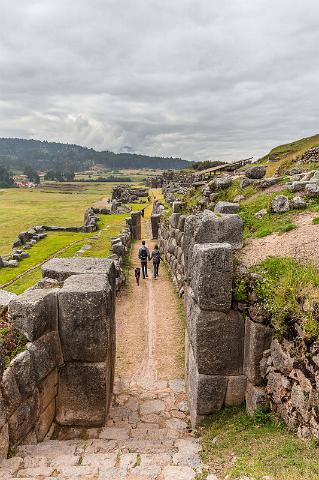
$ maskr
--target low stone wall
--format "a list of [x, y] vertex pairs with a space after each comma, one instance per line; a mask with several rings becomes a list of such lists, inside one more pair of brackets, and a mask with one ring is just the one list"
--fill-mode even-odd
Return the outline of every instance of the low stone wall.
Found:
[[[53, 259], [44, 264], [42, 268], [43, 279], [23, 294], [18, 296], [3, 291], [0, 297], [0, 314], [7, 310], [12, 324], [29, 339], [26, 350], [14, 358], [7, 370], [0, 369], [0, 459], [5, 458], [10, 447], [14, 447], [24, 442], [41, 442], [54, 422], [63, 425], [93, 427], [105, 425], [112, 396], [114, 375], [115, 353], [115, 295], [126, 280], [122, 269], [124, 256], [127, 254], [131, 239], [130, 228], [125, 228], [120, 236], [112, 240], [112, 254], [108, 259], [86, 257]], [[140, 221], [141, 214], [133, 216]]]
[[272, 324], [271, 315], [263, 309], [255, 295], [251, 295], [250, 301], [234, 303], [245, 317], [245, 342], [244, 373], [247, 377], [246, 406], [248, 413], [252, 414], [256, 409], [267, 410], [271, 409], [284, 421], [290, 430], [297, 432], [300, 437], [306, 438], [312, 436], [319, 438], [319, 347], [316, 341], [304, 335], [297, 322], [291, 325], [286, 335], [278, 336]]
[[10, 302], [8, 311], [12, 322], [28, 339], [27, 349], [14, 358], [8, 368], [4, 371], [1, 382], [1, 392], [0, 396], [1, 408], [1, 415], [0, 454], [2, 458], [6, 457], [9, 446], [13, 447], [24, 441], [42, 441], [49, 429], [55, 417], [55, 407], [58, 385], [58, 367], [64, 363], [58, 330], [58, 289], [54, 288], [49, 290], [35, 289], [17, 297]]

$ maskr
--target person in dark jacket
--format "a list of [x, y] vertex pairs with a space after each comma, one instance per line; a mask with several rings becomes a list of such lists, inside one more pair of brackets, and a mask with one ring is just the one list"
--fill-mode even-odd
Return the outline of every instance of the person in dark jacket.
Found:
[[153, 272], [154, 278], [155, 280], [158, 276], [159, 266], [161, 259], [161, 257], [158, 245], [155, 245], [150, 258], [153, 259]]
[[149, 259], [150, 261], [150, 254], [148, 248], [146, 247], [146, 243], [143, 239], [142, 244], [142, 245], [139, 250], [138, 254], [139, 260], [140, 258], [141, 264], [142, 273], [144, 280], [147, 276], [148, 278], [147, 267], [147, 263]]

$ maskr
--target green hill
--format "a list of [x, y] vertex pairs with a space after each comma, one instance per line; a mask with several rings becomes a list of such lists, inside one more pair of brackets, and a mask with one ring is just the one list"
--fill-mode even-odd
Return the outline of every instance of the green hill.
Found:
[[280, 172], [291, 167], [295, 162], [299, 160], [306, 151], [314, 147], [319, 146], [319, 134], [309, 137], [304, 138], [290, 143], [281, 145], [274, 148], [266, 155], [260, 159], [259, 159], [258, 163], [264, 164], [267, 168], [267, 176], [273, 175], [278, 168]]
[[116, 153], [109, 151], [97, 151], [92, 148], [88, 148], [77, 145], [35, 140], [30, 140], [15, 138], [0, 138], [0, 164], [1, 164], [12, 170], [23, 170], [26, 165], [32, 167], [37, 170], [71, 170], [78, 171], [90, 168], [96, 164], [102, 165], [110, 169], [140, 169], [144, 168], [151, 169], [180, 169], [189, 167], [191, 162], [179, 158], [151, 156], [131, 153]]

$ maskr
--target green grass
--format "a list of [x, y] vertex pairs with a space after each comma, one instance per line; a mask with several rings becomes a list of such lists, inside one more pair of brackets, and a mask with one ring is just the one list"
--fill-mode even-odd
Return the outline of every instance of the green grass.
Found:
[[[274, 148], [266, 155], [257, 162], [267, 166], [267, 176], [272, 176], [275, 172], [278, 167], [281, 173], [286, 169], [291, 168], [297, 160], [301, 158], [304, 153], [311, 148], [315, 147], [319, 145], [319, 134], [313, 136], [304, 138], [290, 143], [281, 145]], [[277, 160], [276, 161], [268, 163], [269, 156]], [[306, 165], [303, 169], [307, 170]], [[318, 168], [318, 165], [315, 167]]]
[[96, 201], [105, 197], [110, 197], [114, 183], [89, 183], [87, 184], [70, 184], [66, 185], [60, 184], [51, 184], [46, 188], [41, 187], [36, 189], [0, 189], [0, 223], [1, 227], [0, 248], [0, 255], [5, 255], [10, 253], [12, 244], [19, 233], [35, 225], [57, 225], [61, 226], [82, 225], [85, 209], [92, 205]]
[[283, 425], [273, 415], [257, 414], [254, 418], [248, 417], [243, 407], [229, 407], [209, 418], [199, 432], [202, 436], [202, 457], [204, 462], [213, 472], [215, 464], [222, 467], [218, 471], [218, 478], [225, 478], [234, 479], [244, 475], [256, 480], [260, 480], [267, 475], [273, 480], [315, 480], [319, 478], [319, 453], [316, 442], [299, 440], [294, 434], [288, 432]]
[[[0, 270], [0, 286], [10, 281], [28, 269], [42, 262], [60, 250], [66, 247], [71, 243], [78, 240], [85, 240], [88, 236], [88, 234], [69, 232], [48, 232], [47, 237], [33, 245], [30, 250], [28, 250], [30, 257], [19, 262], [17, 267], [13, 268], [4, 268]], [[79, 249], [83, 243], [77, 244], [77, 249]]]
[[298, 323], [301, 327], [305, 335], [313, 339], [319, 339], [319, 272], [311, 265], [302, 265], [294, 259], [287, 257], [269, 257], [251, 270], [261, 275], [261, 279], [246, 283], [245, 278], [241, 277], [236, 280], [234, 286], [234, 293], [236, 298], [241, 301], [248, 297], [249, 291], [254, 291], [257, 295], [259, 303], [268, 311], [271, 316], [271, 321], [278, 335], [282, 336], [287, 334], [294, 323]]

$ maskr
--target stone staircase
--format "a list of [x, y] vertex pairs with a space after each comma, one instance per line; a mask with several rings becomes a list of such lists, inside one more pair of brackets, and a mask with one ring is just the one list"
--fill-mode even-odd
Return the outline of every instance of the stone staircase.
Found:
[[[43, 442], [36, 445], [20, 445], [13, 457], [3, 462], [0, 467], [0, 480], [15, 479], [60, 480], [64, 479], [99, 480], [186, 480], [201, 478], [205, 470], [200, 458], [200, 447], [199, 442], [189, 428], [189, 423], [184, 382], [180, 380], [160, 381], [147, 380], [142, 383], [134, 380], [117, 379], [115, 385], [115, 395], [108, 423], [104, 428], [88, 429], [54, 427]], [[216, 479], [215, 475], [209, 475], [208, 480]]]

